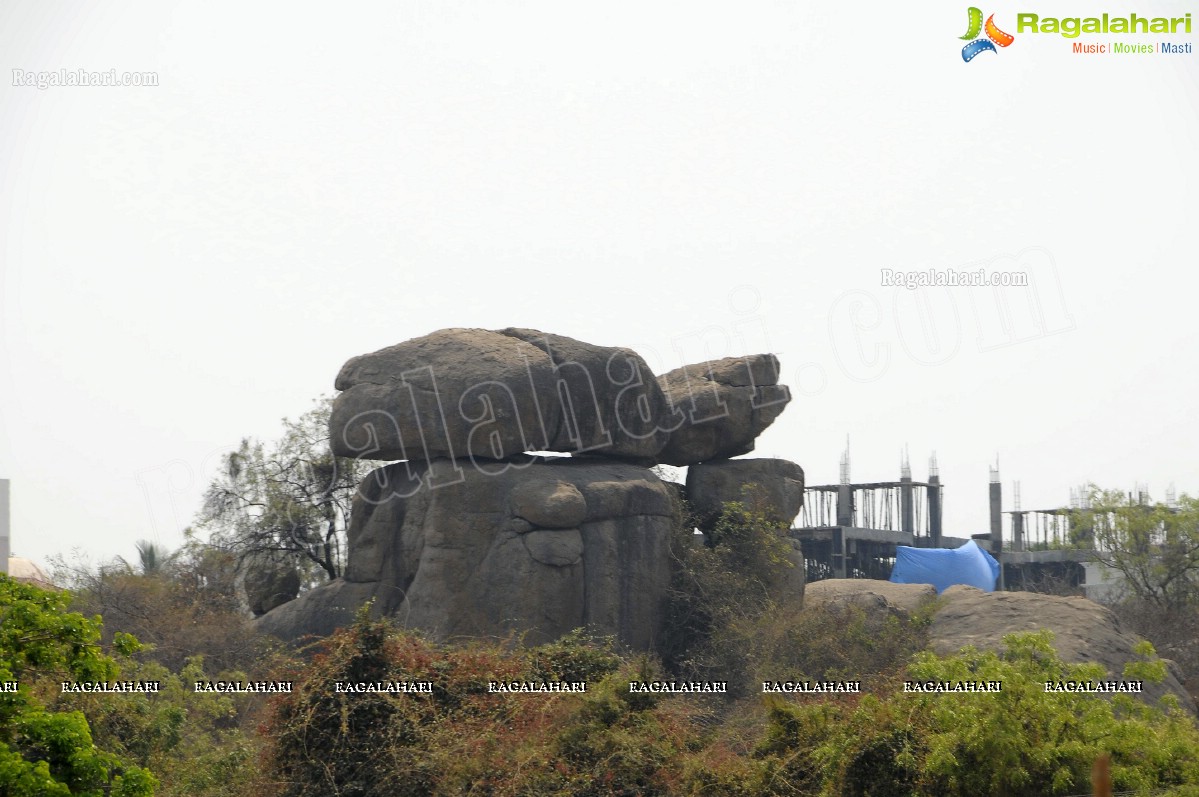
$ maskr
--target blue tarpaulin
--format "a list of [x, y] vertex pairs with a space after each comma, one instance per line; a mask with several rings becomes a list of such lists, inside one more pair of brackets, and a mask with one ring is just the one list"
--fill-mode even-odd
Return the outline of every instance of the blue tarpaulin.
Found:
[[957, 584], [970, 585], [989, 592], [994, 590], [1001, 567], [994, 557], [971, 540], [957, 549], [935, 548], [918, 548], [906, 546], [897, 546], [897, 554], [890, 581], [895, 583], [932, 584], [939, 594], [950, 586]]

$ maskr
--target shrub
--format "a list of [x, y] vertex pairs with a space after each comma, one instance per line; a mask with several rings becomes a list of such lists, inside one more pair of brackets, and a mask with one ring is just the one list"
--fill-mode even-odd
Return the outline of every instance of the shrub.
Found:
[[[13, 797], [50, 797], [110, 794], [125, 797], [140, 797], [153, 794], [156, 782], [149, 772], [94, 744], [88, 721], [80, 711], [55, 710], [48, 699], [58, 681], [109, 682], [120, 674], [116, 662], [100, 651], [100, 622], [67, 610], [67, 594], [45, 591], [0, 575], [0, 681], [17, 681], [19, 691], [0, 694], [0, 792]], [[138, 646], [135, 638], [121, 635], [114, 642], [123, 652], [131, 652]]]
[[[1001, 681], [1003, 690], [996, 694], [907, 694], [897, 691], [883, 697], [865, 696], [854, 706], [779, 704], [772, 706], [771, 725], [759, 753], [788, 761], [789, 775], [825, 795], [1051, 795], [1073, 795], [1088, 788], [1092, 763], [1101, 753], [1110, 753], [1115, 790], [1177, 789], [1199, 781], [1199, 736], [1192, 719], [1169, 702], [1155, 709], [1121, 694], [1110, 700], [1082, 693], [1045, 693], [1046, 681], [1103, 679], [1105, 673], [1096, 665], [1064, 665], [1052, 647], [1050, 632], [1008, 635], [1003, 656], [967, 648], [952, 657], [918, 654], [908, 670], [911, 679], [939, 681]], [[1145, 647], [1143, 661], [1130, 663], [1126, 676], [1151, 679], [1164, 677], [1164, 665]]]
[[691, 676], [740, 684], [747, 665], [740, 642], [758, 619], [775, 616], [781, 610], [790, 611], [777, 602], [779, 589], [793, 567], [791, 542], [778, 530], [778, 524], [762, 512], [741, 503], [728, 503], [708, 534], [706, 545], [697, 544], [686, 513], [671, 542], [675, 568], [666, 608], [666, 627], [662, 649], [665, 663], [669, 670]]
[[[593, 641], [579, 631], [549, 645], [525, 650], [483, 646], [441, 648], [363, 614], [353, 627], [332, 637], [298, 674], [295, 693], [281, 696], [264, 730], [268, 740], [267, 770], [280, 795], [404, 795], [485, 793], [493, 795], [558, 794], [672, 794], [682, 781], [680, 761], [697, 737], [692, 717], [700, 712], [655, 695], [629, 693], [629, 681], [664, 678], [654, 659], [623, 660], [603, 641]], [[586, 693], [499, 694], [486, 691], [489, 681], [587, 680]], [[336, 695], [331, 687], [335, 681], [431, 681], [431, 693]]]

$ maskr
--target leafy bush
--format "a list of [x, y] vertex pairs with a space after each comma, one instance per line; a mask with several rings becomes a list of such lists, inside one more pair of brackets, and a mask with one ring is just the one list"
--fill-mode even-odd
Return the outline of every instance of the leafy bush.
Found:
[[780, 587], [794, 567], [791, 544], [771, 518], [743, 503], [727, 503], [702, 545], [696, 542], [691, 520], [684, 514], [671, 542], [675, 562], [674, 575], [666, 607], [666, 630], [662, 647], [664, 661], [670, 670], [697, 677], [741, 683], [746, 664], [740, 642], [757, 619], [778, 615], [780, 608], [777, 598]]
[[[1110, 753], [1115, 790], [1176, 789], [1199, 782], [1199, 734], [1192, 719], [1169, 702], [1157, 709], [1120, 694], [1109, 700], [1082, 693], [1045, 693], [1045, 682], [1065, 680], [1103, 680], [1104, 672], [1098, 665], [1064, 665], [1052, 647], [1050, 632], [1008, 635], [1003, 656], [967, 648], [953, 657], [918, 654], [908, 669], [909, 679], [940, 681], [1001, 681], [1003, 691], [993, 694], [906, 694], [899, 690], [883, 697], [866, 695], [853, 707], [776, 702], [771, 708], [770, 728], [758, 753], [787, 760], [788, 776], [806, 784], [810, 793], [826, 795], [1072, 795], [1087, 790], [1093, 761], [1104, 753]], [[1164, 666], [1146, 645], [1143, 661], [1130, 663], [1125, 676], [1150, 680], [1163, 678]]]
[[[94, 744], [91, 729], [82, 712], [57, 710], [47, 704], [57, 681], [108, 682], [119, 676], [118, 664], [100, 651], [100, 622], [67, 610], [68, 596], [64, 593], [45, 591], [0, 575], [0, 681], [17, 681], [19, 691], [0, 693], [0, 792], [13, 797], [51, 797], [110, 794], [122, 797], [140, 797], [153, 794], [156, 780], [145, 770]], [[132, 652], [138, 644], [133, 637], [120, 636], [114, 642], [122, 652]]]
[[191, 658], [202, 655], [209, 666], [219, 670], [247, 669], [268, 658], [273, 649], [266, 638], [254, 631], [240, 605], [235, 577], [236, 561], [232, 555], [201, 544], [193, 537], [183, 548], [164, 558], [151, 572], [136, 572], [120, 558], [96, 567], [84, 561], [58, 559], [54, 568], [56, 581], [71, 588], [71, 608], [87, 616], [100, 615], [103, 619], [103, 643], [110, 644], [115, 634], [130, 633], [143, 643], [142, 659], [157, 662], [173, 672], [179, 672]]
[[813, 679], [862, 679], [898, 671], [910, 656], [927, 645], [927, 625], [936, 604], [931, 604], [908, 620], [888, 613], [871, 614], [859, 607], [809, 609], [788, 601], [782, 583], [795, 575], [791, 544], [768, 515], [744, 503], [728, 503], [702, 546], [694, 542], [687, 519], [682, 523], [673, 543], [677, 568], [667, 606], [666, 667], [686, 677], [728, 681], [731, 697], [747, 698], [763, 680]]
[[203, 659], [193, 657], [179, 673], [173, 673], [155, 662], [141, 662], [118, 656], [123, 680], [158, 681], [159, 692], [120, 695], [70, 694], [55, 696], [55, 705], [80, 711], [88, 720], [97, 744], [154, 773], [160, 784], [157, 794], [161, 797], [239, 797], [255, 793], [256, 773], [254, 763], [260, 744], [250, 729], [245, 727], [265, 704], [265, 696], [194, 692], [194, 682], [216, 680], [240, 683], [251, 679], [243, 672], [226, 671], [215, 674], [205, 672]]

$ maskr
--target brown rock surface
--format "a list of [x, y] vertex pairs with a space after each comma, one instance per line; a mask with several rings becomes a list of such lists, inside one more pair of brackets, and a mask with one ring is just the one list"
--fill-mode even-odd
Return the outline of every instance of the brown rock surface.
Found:
[[[345, 580], [319, 588], [259, 619], [260, 628], [288, 640], [324, 631], [331, 621], [311, 614], [349, 595], [361, 602], [374, 596], [376, 611], [438, 639], [503, 637], [515, 631], [531, 644], [555, 639], [576, 627], [589, 626], [636, 649], [651, 650], [659, 634], [662, 601], [670, 579], [669, 536], [676, 519], [672, 491], [649, 470], [628, 464], [559, 458], [522, 464], [498, 463], [490, 473], [460, 462], [437, 460], [410, 474], [406, 462], [375, 470], [363, 483], [349, 532], [350, 551]], [[537, 495], [546, 498], [539, 511], [530, 511]], [[353, 615], [338, 611], [333, 614], [343, 620]]]
[[903, 584], [871, 579], [827, 579], [808, 584], [805, 593], [805, 606], [829, 605], [838, 608], [853, 604], [869, 610], [882, 610], [909, 615], [936, 597], [936, 590], [930, 585]]
[[[930, 631], [934, 650], [940, 653], [951, 653], [969, 644], [983, 650], [998, 650], [1002, 645], [1002, 637], [1008, 633], [1049, 629], [1055, 633], [1053, 645], [1064, 661], [1075, 663], [1098, 663], [1104, 667], [1110, 678], [1121, 679], [1125, 663], [1138, 660], [1132, 649], [1140, 640], [1134, 635], [1123, 631], [1117, 618], [1109, 609], [1083, 597], [1063, 597], [1024, 592], [986, 592], [969, 586], [953, 586], [941, 593], [944, 604], [934, 615]], [[1190, 711], [1195, 712], [1195, 705], [1180, 682], [1177, 666], [1170, 662], [1166, 681], [1160, 685], [1145, 684], [1145, 696], [1154, 701], [1167, 692], [1175, 694]]]
[[671, 407], [682, 414], [681, 424], [671, 432], [668, 442], [658, 455], [658, 462], [680, 466], [734, 457], [753, 451], [755, 439], [779, 416], [790, 400], [788, 387], [777, 384], [780, 364], [773, 354], [759, 354], [688, 365], [660, 376], [658, 380]]
[[334, 384], [341, 393], [335, 398], [330, 422], [331, 444], [336, 455], [385, 460], [429, 460], [439, 458], [503, 458], [522, 451], [545, 450], [560, 426], [559, 402], [544, 400], [555, 395], [556, 380], [551, 359], [537, 347], [512, 337], [483, 329], [445, 329], [349, 360], [342, 368]]
[[629, 349], [596, 345], [532, 329], [510, 328], [499, 331], [454, 328], [441, 330], [369, 354], [353, 357], [343, 366], [334, 384], [341, 392], [335, 400], [331, 421], [332, 444], [337, 455], [386, 460], [428, 460], [440, 458], [503, 459], [520, 452], [547, 451], [595, 454], [651, 463], [668, 440], [669, 430], [683, 422], [667, 403], [662, 388], [642, 358]]
[[652, 460], [667, 442], [670, 409], [660, 386], [645, 361], [631, 349], [601, 346], [532, 329], [508, 328], [499, 332], [539, 348], [551, 359], [556, 388], [544, 401], [559, 401], [561, 420], [546, 450], [576, 453], [591, 452], [637, 460]]
[[[1096, 663], [1104, 667], [1110, 679], [1122, 679], [1124, 664], [1139, 659], [1133, 651], [1140, 638], [1123, 631], [1115, 615], [1105, 607], [1082, 597], [1062, 597], [1026, 592], [986, 592], [969, 586], [953, 586], [942, 592], [930, 626], [931, 648], [940, 655], [949, 655], [970, 644], [980, 650], [1001, 650], [1005, 634], [1048, 629], [1054, 633], [1053, 646], [1065, 663]], [[901, 584], [869, 579], [830, 579], [807, 585], [806, 605], [844, 605], [849, 603], [885, 611], [910, 614], [937, 596], [930, 585]], [[1175, 695], [1186, 709], [1194, 713], [1197, 707], [1179, 681], [1177, 665], [1169, 661], [1166, 680], [1160, 685], [1145, 683], [1143, 698], [1152, 703], [1166, 693]]]
[[[702, 529], [720, 514], [723, 503], [759, 500], [763, 503], [759, 508], [789, 527], [803, 505], [804, 489], [804, 474], [799, 465], [784, 459], [755, 458], [717, 461], [694, 465], [687, 469], [686, 495]], [[747, 495], [744, 489], [752, 485], [757, 488], [756, 495]]]

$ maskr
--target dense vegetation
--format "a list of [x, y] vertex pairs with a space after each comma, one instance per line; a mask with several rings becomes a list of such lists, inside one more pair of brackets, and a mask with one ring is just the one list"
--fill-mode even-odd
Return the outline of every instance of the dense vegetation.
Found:
[[[118, 664], [99, 650], [99, 622], [68, 611], [66, 596], [24, 585], [0, 574], [0, 682], [17, 683], [17, 691], [0, 693], [0, 791], [11, 797], [49, 797], [108, 794], [135, 797], [152, 794], [156, 782], [149, 773], [105, 745], [94, 743], [88, 720], [78, 708], [61, 705], [54, 697], [54, 686], [61, 681], [108, 681], [118, 674]], [[122, 635], [113, 641], [118, 653], [130, 653], [138, 647], [135, 639]]]
[[[579, 631], [551, 645], [440, 646], [361, 613], [356, 625], [300, 653], [276, 649], [251, 633], [234, 596], [235, 555], [194, 543], [171, 555], [143, 555], [140, 565], [75, 566], [69, 593], [52, 593], [0, 580], [0, 679], [21, 682], [17, 693], [0, 693], [0, 794], [270, 797], [422, 795], [1008, 795], [1075, 795], [1089, 793], [1092, 763], [1109, 754], [1117, 792], [1199, 796], [1199, 734], [1193, 718], [1168, 701], [1153, 707], [1127, 698], [1045, 693], [1044, 681], [1100, 679], [1094, 667], [1063, 664], [1045, 634], [1012, 635], [1001, 654], [966, 650], [946, 658], [924, 652], [930, 607], [910, 619], [858, 609], [803, 609], [776, 605], [771, 589], [792, 565], [772, 521], [749, 504], [729, 506], [704, 545], [682, 524], [674, 541], [677, 575], [667, 609], [668, 630], [663, 660], [632, 654]], [[779, 696], [760, 694], [761, 680], [860, 679], [862, 694]], [[215, 678], [232, 681], [275, 679], [293, 681], [294, 692], [270, 696], [195, 693], [193, 683]], [[629, 683], [661, 679], [727, 680], [728, 695], [631, 693]], [[60, 680], [158, 680], [158, 694], [62, 694]], [[903, 680], [1002, 681], [999, 694], [916, 694], [903, 692]], [[585, 693], [489, 693], [488, 681], [587, 681]], [[426, 693], [338, 693], [333, 684], [345, 682], [430, 682]], [[1127, 676], [1155, 681], [1165, 672], [1148, 644]]]

